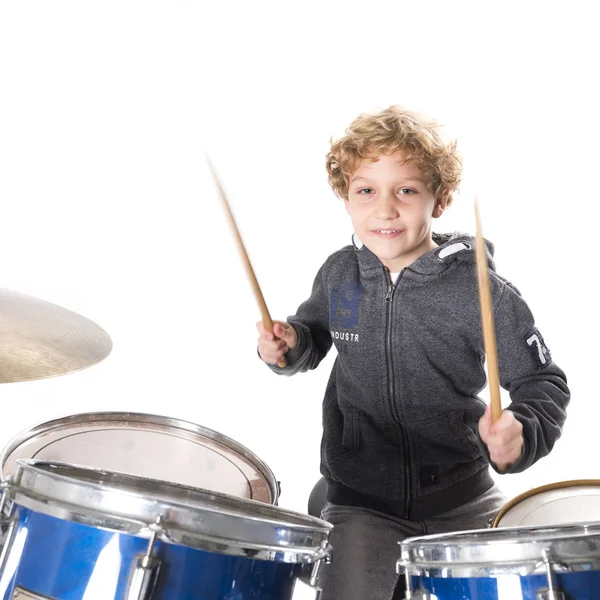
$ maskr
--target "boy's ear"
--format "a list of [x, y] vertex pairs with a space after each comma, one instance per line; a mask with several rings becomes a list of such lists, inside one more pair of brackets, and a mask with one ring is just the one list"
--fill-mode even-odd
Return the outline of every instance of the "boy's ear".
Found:
[[449, 198], [449, 194], [447, 193], [437, 199], [437, 200], [432, 213], [433, 218], [438, 218], [442, 215], [446, 208]]
[[346, 198], [344, 198], [344, 204], [347, 212], [350, 214], [349, 205], [349, 200]]

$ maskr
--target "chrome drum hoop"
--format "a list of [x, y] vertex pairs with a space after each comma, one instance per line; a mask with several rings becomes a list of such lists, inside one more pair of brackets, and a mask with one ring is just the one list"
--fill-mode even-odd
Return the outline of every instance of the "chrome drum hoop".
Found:
[[15, 505], [62, 519], [111, 530], [149, 537], [148, 525], [161, 519], [161, 541], [226, 554], [281, 562], [312, 563], [328, 557], [327, 542], [332, 526], [325, 521], [262, 503], [175, 484], [68, 464], [33, 460], [21, 460], [13, 483], [7, 485], [6, 492]]
[[600, 522], [585, 524], [578, 524], [556, 527], [538, 527], [491, 529], [409, 538], [400, 543], [401, 555], [397, 563], [397, 571], [413, 576], [436, 577], [490, 577], [508, 574], [526, 575], [544, 572], [544, 558], [549, 552], [556, 563], [555, 568], [565, 571], [600, 570]]

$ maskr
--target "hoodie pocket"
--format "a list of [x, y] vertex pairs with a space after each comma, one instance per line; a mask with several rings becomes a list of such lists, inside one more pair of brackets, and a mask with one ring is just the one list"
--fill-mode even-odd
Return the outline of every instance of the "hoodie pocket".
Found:
[[339, 418], [337, 432], [335, 429], [325, 430], [323, 442], [323, 459], [325, 463], [332, 462], [350, 453], [357, 451], [360, 446], [360, 418], [358, 414], [354, 412], [349, 412]]
[[359, 416], [355, 413], [351, 411], [344, 419], [344, 424], [342, 441], [342, 445], [349, 450], [357, 450], [359, 446], [360, 435], [359, 432]]
[[418, 422], [407, 424], [412, 435], [416, 451], [416, 459], [420, 465], [438, 465], [443, 471], [462, 463], [469, 463], [481, 456], [481, 451], [476, 434], [464, 420], [463, 410], [448, 412], [433, 418]]

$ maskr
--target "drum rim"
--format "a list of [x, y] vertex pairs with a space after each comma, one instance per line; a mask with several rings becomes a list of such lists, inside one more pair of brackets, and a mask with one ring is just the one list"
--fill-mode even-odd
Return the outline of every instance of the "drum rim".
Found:
[[[264, 503], [174, 483], [55, 461], [20, 459], [18, 471], [13, 480], [3, 484], [6, 496], [17, 506], [64, 520], [149, 538], [158, 516], [168, 514], [167, 520], [161, 525], [159, 537], [161, 541], [219, 553], [280, 562], [311, 563], [328, 556], [328, 538], [332, 525], [320, 519]], [[180, 492], [181, 498], [160, 496], [160, 490], [167, 490], [172, 494]], [[141, 487], [137, 490], [132, 487], [135, 482]]]
[[580, 487], [592, 486], [596, 486], [600, 487], [600, 480], [592, 479], [583, 479], [579, 480], [569, 480], [547, 484], [525, 491], [509, 501], [502, 507], [492, 522], [491, 527], [498, 528], [500, 521], [506, 514], [510, 510], [525, 500], [544, 492], [554, 490], [582, 486]]
[[248, 448], [230, 437], [207, 427], [186, 420], [150, 413], [119, 411], [97, 411], [72, 414], [41, 422], [22, 431], [11, 439], [0, 453], [0, 481], [4, 481], [13, 473], [5, 473], [5, 467], [7, 462], [16, 450], [25, 443], [37, 437], [72, 426], [83, 426], [97, 422], [132, 423], [140, 425], [155, 425], [199, 435], [222, 444], [248, 461], [255, 467], [266, 483], [270, 492], [270, 504], [277, 505], [279, 497], [279, 484], [274, 474], [267, 464]]
[[509, 527], [494, 529], [480, 529], [406, 538], [401, 544], [401, 555], [397, 562], [398, 572], [404, 571], [421, 576], [464, 577], [487, 577], [513, 573], [525, 575], [543, 571], [544, 552], [550, 552], [552, 560], [570, 566], [592, 566], [596, 569], [600, 568], [600, 522], [592, 522], [550, 526]]

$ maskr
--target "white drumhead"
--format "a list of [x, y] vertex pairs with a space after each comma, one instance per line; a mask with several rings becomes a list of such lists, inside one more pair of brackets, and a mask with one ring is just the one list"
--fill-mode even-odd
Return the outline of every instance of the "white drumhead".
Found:
[[555, 483], [534, 489], [519, 496], [505, 505], [498, 514], [494, 523], [494, 527], [545, 526], [600, 521], [600, 481], [591, 480]]
[[3, 451], [0, 460], [3, 478], [16, 473], [18, 459], [34, 459], [61, 462], [179, 484], [270, 504], [278, 504], [278, 484], [268, 466], [245, 447], [224, 435], [193, 423], [161, 416], [135, 413], [106, 412], [77, 414], [40, 424], [16, 436]]

